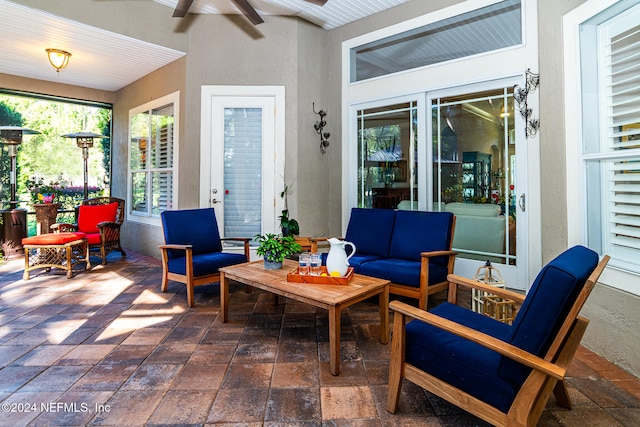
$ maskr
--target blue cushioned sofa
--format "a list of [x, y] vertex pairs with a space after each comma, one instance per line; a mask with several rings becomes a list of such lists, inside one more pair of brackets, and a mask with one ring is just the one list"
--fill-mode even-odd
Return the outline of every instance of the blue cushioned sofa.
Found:
[[[356, 253], [348, 260], [356, 273], [391, 280], [390, 292], [396, 294], [418, 299], [420, 309], [426, 307], [428, 295], [448, 288], [447, 275], [453, 272], [456, 253], [451, 250], [455, 221], [455, 216], [448, 212], [401, 211], [386, 209], [373, 209], [353, 208], [344, 239], [356, 245]], [[317, 242], [324, 239], [312, 239], [312, 251], [317, 250]]]
[[[161, 288], [164, 293], [167, 289], [169, 279], [186, 284], [188, 305], [192, 307], [195, 303], [194, 296], [194, 287], [200, 285], [219, 281], [219, 268], [246, 262], [250, 259], [249, 246], [250, 238], [220, 238], [214, 210], [213, 208], [164, 211], [161, 215], [165, 244], [160, 246], [163, 269], [162, 283]], [[222, 252], [222, 241], [236, 241], [243, 244], [244, 250], [242, 254]]]

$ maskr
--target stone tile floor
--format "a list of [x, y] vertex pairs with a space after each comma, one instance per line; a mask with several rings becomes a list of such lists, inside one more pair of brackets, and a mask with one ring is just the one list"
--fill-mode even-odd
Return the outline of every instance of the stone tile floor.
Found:
[[[62, 272], [37, 273], [28, 281], [22, 281], [23, 259], [13, 259], [0, 267], [0, 426], [69, 426], [92, 425], [132, 426], [173, 425], [310, 426], [467, 426], [486, 424], [405, 381], [399, 413], [393, 415], [385, 411], [387, 369], [391, 346], [379, 343], [377, 301], [366, 301], [349, 308], [342, 316], [341, 374], [335, 377], [329, 374], [327, 312], [288, 300], [275, 306], [271, 295], [260, 291], [246, 293], [243, 285], [232, 286], [230, 322], [223, 324], [218, 318], [219, 297], [217, 284], [196, 288], [196, 307], [188, 309], [183, 285], [172, 283], [167, 293], [160, 293], [160, 263], [155, 259], [128, 251], [126, 260], [112, 253], [106, 266], [96, 265], [68, 280]], [[582, 347], [570, 370], [568, 381], [575, 408], [570, 411], [557, 407], [552, 398], [541, 419], [539, 426], [640, 426], [640, 380]]]

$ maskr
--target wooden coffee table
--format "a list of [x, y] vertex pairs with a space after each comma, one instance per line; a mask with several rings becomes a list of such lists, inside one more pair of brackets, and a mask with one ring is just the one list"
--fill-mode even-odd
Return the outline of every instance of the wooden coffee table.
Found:
[[339, 375], [340, 348], [341, 310], [375, 295], [379, 295], [379, 305], [381, 329], [381, 342], [386, 345], [389, 340], [389, 281], [371, 277], [355, 274], [348, 285], [333, 285], [287, 282], [287, 273], [291, 271], [297, 267], [297, 263], [286, 259], [281, 270], [264, 270], [263, 260], [226, 267], [220, 269], [220, 286], [222, 321], [228, 322], [229, 300], [229, 280], [232, 280], [317, 307], [327, 309], [329, 313], [330, 370], [333, 375]]

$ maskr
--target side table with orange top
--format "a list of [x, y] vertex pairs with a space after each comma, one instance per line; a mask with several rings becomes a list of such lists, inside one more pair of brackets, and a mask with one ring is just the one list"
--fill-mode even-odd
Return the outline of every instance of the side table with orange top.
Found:
[[30, 271], [36, 269], [45, 268], [47, 272], [52, 268], [59, 268], [67, 271], [67, 278], [73, 277], [73, 267], [80, 262], [86, 262], [85, 269], [90, 269], [89, 255], [86, 234], [81, 232], [64, 232], [66, 233], [43, 234], [22, 239], [25, 256], [25, 267], [23, 277], [24, 280], [30, 280]]

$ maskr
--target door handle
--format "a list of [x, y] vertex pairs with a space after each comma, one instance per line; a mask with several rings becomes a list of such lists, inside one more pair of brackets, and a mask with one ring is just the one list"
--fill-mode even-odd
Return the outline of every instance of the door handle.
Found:
[[215, 198], [211, 200], [211, 203], [216, 204], [216, 203], [220, 203], [222, 201], [217, 199], [215, 199]]
[[524, 212], [526, 211], [525, 206], [526, 199], [525, 194], [526, 193], [522, 193], [520, 196], [518, 203], [519, 206], [522, 211]]

